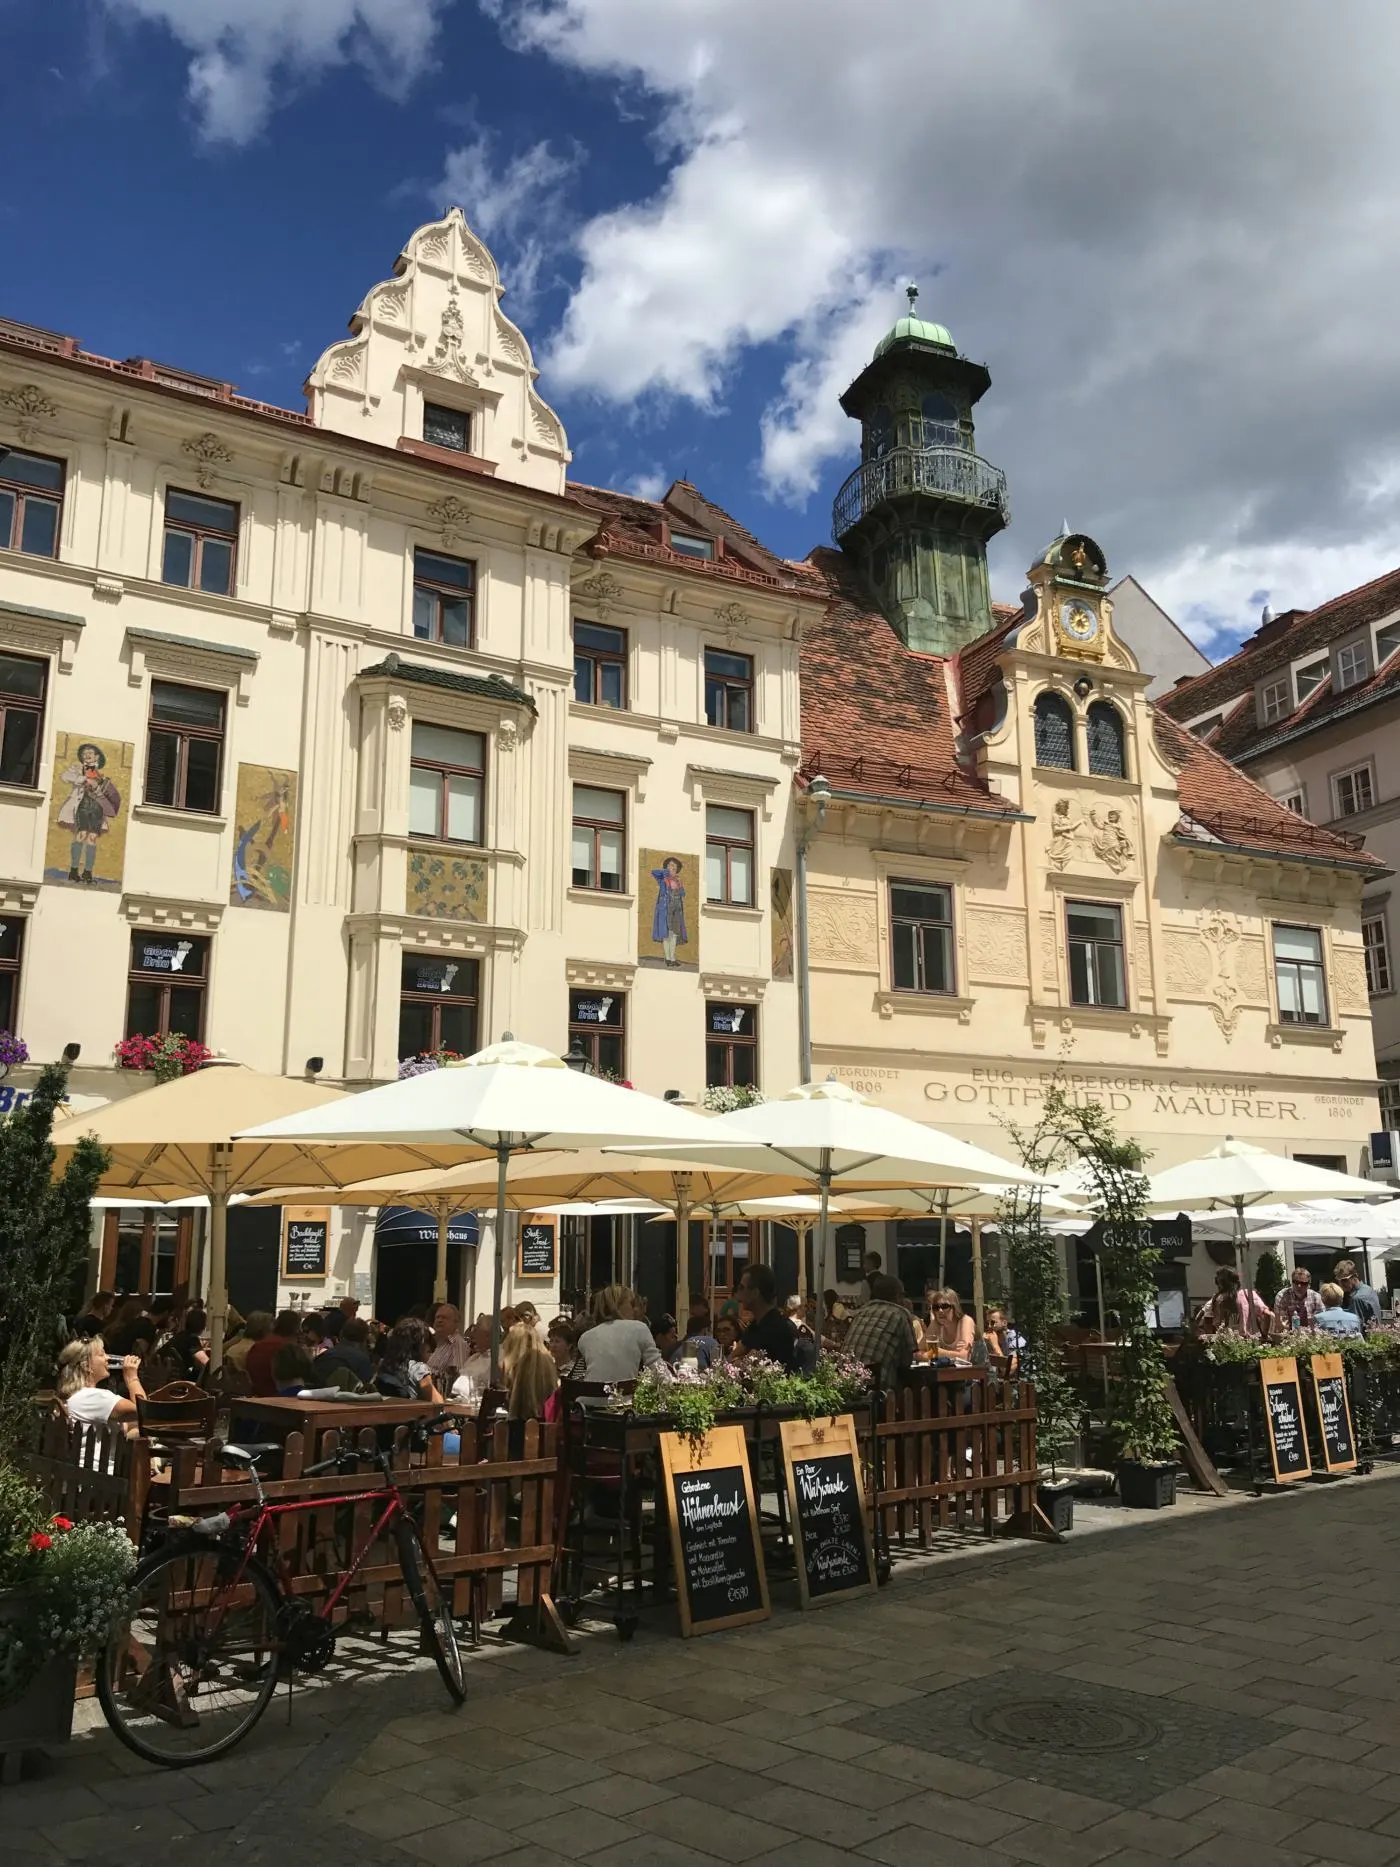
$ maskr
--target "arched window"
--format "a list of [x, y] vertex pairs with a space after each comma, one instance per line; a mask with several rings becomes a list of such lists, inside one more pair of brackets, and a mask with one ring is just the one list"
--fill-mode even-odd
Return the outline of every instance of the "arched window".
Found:
[[893, 449], [895, 442], [895, 433], [893, 413], [888, 407], [880, 406], [874, 410], [868, 423], [866, 441], [867, 459], [873, 460], [881, 458]]
[[1067, 701], [1057, 693], [1042, 692], [1035, 702], [1034, 715], [1036, 762], [1039, 766], [1075, 770], [1073, 713]]
[[1089, 706], [1087, 718], [1089, 771], [1094, 774], [1116, 778], [1126, 777], [1124, 723], [1121, 715], [1114, 705], [1099, 701]]

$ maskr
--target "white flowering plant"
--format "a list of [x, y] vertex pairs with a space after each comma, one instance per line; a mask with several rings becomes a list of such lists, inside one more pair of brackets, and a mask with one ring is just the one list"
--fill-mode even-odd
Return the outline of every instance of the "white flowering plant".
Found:
[[703, 1092], [702, 1105], [707, 1111], [719, 1114], [730, 1113], [762, 1104], [764, 1100], [762, 1093], [753, 1085], [710, 1085]]
[[0, 1619], [0, 1705], [18, 1696], [45, 1661], [58, 1656], [76, 1657], [99, 1646], [126, 1599], [138, 1552], [120, 1525], [100, 1520], [77, 1522], [50, 1512], [41, 1491], [13, 1467], [0, 1466], [0, 1594], [19, 1599], [23, 1612], [15, 1618]]

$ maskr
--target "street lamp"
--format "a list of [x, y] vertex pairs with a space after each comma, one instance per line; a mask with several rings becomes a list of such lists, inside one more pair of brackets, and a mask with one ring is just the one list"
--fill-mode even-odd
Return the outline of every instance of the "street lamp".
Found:
[[579, 1040], [575, 1036], [562, 1059], [568, 1068], [578, 1073], [591, 1073], [591, 1066], [589, 1058], [580, 1046]]

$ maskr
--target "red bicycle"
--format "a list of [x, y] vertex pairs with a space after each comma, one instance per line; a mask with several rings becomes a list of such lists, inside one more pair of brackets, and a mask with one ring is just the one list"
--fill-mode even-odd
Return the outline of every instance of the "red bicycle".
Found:
[[[203, 1519], [171, 1518], [169, 1540], [137, 1568], [127, 1609], [114, 1625], [99, 1664], [96, 1683], [102, 1710], [118, 1738], [137, 1754], [160, 1765], [185, 1768], [226, 1754], [250, 1733], [287, 1670], [318, 1674], [335, 1652], [335, 1610], [381, 1536], [394, 1536], [404, 1579], [444, 1685], [456, 1705], [466, 1700], [463, 1663], [451, 1610], [412, 1510], [397, 1486], [388, 1453], [348, 1451], [305, 1469], [304, 1477], [353, 1470], [364, 1457], [378, 1462], [385, 1482], [378, 1489], [269, 1504], [257, 1469], [279, 1445], [225, 1446], [222, 1463], [249, 1473], [255, 1498]], [[288, 1569], [277, 1551], [276, 1524], [288, 1515], [367, 1503], [378, 1508], [372, 1527], [318, 1611], [290, 1590]], [[421, 1451], [429, 1432], [444, 1429], [452, 1416], [440, 1415], [418, 1427], [415, 1444]]]

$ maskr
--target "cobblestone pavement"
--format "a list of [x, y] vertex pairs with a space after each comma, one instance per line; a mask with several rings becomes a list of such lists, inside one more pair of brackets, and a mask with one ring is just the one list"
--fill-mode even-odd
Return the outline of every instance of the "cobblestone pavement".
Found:
[[600, 1632], [573, 1661], [515, 1648], [492, 1647], [471, 1663], [469, 1704], [454, 1715], [432, 1671], [400, 1655], [398, 1676], [370, 1675], [299, 1694], [289, 1724], [281, 1701], [244, 1748], [221, 1763], [177, 1774], [144, 1769], [99, 1728], [78, 1736], [44, 1776], [0, 1791], [0, 1867], [159, 1863], [168, 1844], [216, 1867], [414, 1866], [643, 1867], [744, 1862], [749, 1867], [957, 1867], [993, 1856], [1012, 1867], [1146, 1867], [1170, 1859], [1200, 1867], [1382, 1867], [1400, 1852], [1400, 1470], [1210, 1510], [1169, 1511], [1111, 1535], [1075, 1535], [1059, 1550], [1001, 1544], [978, 1560], [907, 1571], [881, 1596], [803, 1616], [780, 1603], [772, 1623], [681, 1644], [665, 1610], [627, 1646]]

